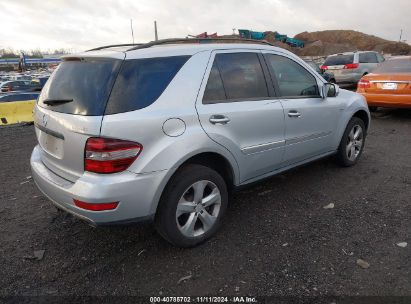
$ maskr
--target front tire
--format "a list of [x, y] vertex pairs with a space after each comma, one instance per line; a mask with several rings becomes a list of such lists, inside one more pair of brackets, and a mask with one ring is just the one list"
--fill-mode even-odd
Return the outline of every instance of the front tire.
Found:
[[342, 166], [347, 167], [355, 165], [358, 161], [363, 151], [366, 136], [366, 132], [365, 125], [364, 121], [357, 117], [353, 117], [349, 122], [342, 137], [338, 150], [336, 157], [338, 163]]
[[215, 234], [221, 225], [228, 203], [228, 195], [227, 186], [224, 180], [219, 173], [208, 167], [202, 165], [190, 164], [182, 168], [172, 177], [165, 189], [159, 204], [155, 220], [156, 228], [160, 235], [175, 246], [182, 247], [193, 247], [205, 241]]

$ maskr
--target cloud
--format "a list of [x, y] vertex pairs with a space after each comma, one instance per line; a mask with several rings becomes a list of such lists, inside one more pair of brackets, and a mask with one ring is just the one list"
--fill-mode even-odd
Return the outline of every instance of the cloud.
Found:
[[131, 42], [130, 19], [133, 19], [135, 42], [143, 42], [153, 40], [153, 21], [158, 20], [159, 38], [184, 37], [188, 34], [197, 34], [205, 31], [225, 34], [232, 33], [233, 28], [247, 28], [259, 31], [275, 30], [292, 36], [303, 31], [313, 31], [331, 29], [353, 29], [392, 40], [399, 39], [400, 28], [404, 30], [403, 38], [411, 43], [411, 20], [407, 13], [411, 8], [410, 0], [393, 0], [389, 2], [382, 2], [370, 0], [354, 1], [345, 0], [335, 1], [311, 0], [242, 0], [199, 1], [185, 0], [141, 0], [137, 1], [125, 0], [121, 1], [77, 0], [0, 0], [0, 27], [2, 31], [0, 38], [0, 48], [9, 47], [28, 50], [39, 48], [44, 50], [58, 48], [67, 48], [76, 51], [107, 44]]

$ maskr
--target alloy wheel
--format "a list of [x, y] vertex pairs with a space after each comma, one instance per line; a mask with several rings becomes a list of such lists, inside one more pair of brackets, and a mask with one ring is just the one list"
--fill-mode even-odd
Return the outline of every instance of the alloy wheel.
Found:
[[197, 237], [202, 235], [211, 229], [214, 225], [220, 212], [221, 202], [221, 196], [220, 191], [216, 185], [213, 182], [205, 180], [201, 180], [196, 182], [186, 189], [178, 202], [176, 212], [176, 219], [178, 228], [183, 235], [187, 237]]
[[348, 136], [348, 140], [346, 148], [346, 152], [347, 158], [351, 161], [355, 161], [361, 152], [361, 151], [363, 144], [364, 139], [362, 126], [358, 125], [354, 125], [351, 130]]

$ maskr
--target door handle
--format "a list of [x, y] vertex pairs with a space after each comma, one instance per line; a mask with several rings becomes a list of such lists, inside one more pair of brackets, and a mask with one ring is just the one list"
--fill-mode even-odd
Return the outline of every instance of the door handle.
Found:
[[301, 113], [295, 110], [291, 110], [293, 111], [289, 111], [288, 114], [289, 117], [293, 117], [297, 118], [301, 116]]
[[210, 123], [215, 124], [222, 124], [222, 125], [226, 124], [230, 122], [230, 119], [227, 117], [223, 115], [212, 115], [209, 119]]

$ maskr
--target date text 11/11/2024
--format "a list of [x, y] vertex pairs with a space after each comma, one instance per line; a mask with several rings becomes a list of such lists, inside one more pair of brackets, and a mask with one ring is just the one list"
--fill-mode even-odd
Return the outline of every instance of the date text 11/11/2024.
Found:
[[245, 296], [223, 297], [202, 296], [192, 297], [176, 297], [170, 296], [172, 297], [163, 296], [165, 297], [150, 297], [150, 303], [258, 303], [257, 299], [254, 297]]

